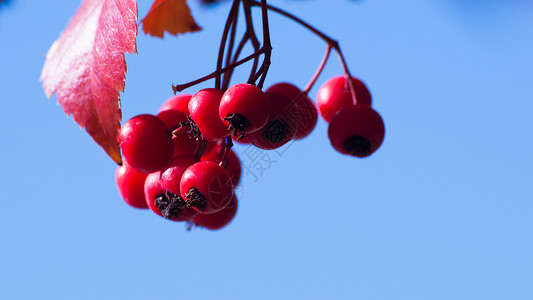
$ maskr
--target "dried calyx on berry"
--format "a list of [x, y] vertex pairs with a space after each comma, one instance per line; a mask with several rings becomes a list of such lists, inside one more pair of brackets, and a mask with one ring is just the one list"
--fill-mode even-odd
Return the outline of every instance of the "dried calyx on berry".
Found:
[[241, 136], [255, 132], [259, 130], [267, 124], [270, 111], [270, 106], [269, 101], [265, 93], [260, 89], [254, 85], [250, 84], [238, 84], [231, 87], [224, 93], [220, 102], [219, 111], [219, 117], [226, 125], [231, 127], [237, 136]]
[[233, 113], [232, 113], [221, 119], [224, 121], [228, 123], [229, 128], [232, 133], [233, 134], [230, 134], [238, 140], [240, 140], [245, 137], [247, 132], [245, 131], [249, 128], [250, 124], [250, 123], [247, 118], [239, 114]]
[[159, 195], [155, 197], [154, 202], [155, 205], [159, 210], [164, 218], [169, 219], [179, 216], [182, 209], [187, 207], [187, 203], [181, 197], [170, 192], [168, 190], [163, 194]]
[[201, 212], [203, 212], [207, 205], [207, 200], [205, 196], [195, 188], [194, 187], [189, 189], [189, 190], [185, 195], [186, 200], [187, 198], [187, 202], [186, 204], [188, 207], [193, 208]]
[[181, 178], [180, 183], [180, 192], [189, 207], [191, 207], [200, 213], [209, 214], [221, 210], [229, 204], [234, 188], [231, 177], [225, 169], [218, 164], [210, 161], [202, 161], [192, 165], [186, 169]]

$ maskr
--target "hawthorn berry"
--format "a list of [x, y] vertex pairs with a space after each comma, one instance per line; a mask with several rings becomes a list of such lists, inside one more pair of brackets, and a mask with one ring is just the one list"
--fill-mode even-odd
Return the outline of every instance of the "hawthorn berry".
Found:
[[368, 105], [357, 104], [357, 105], [347, 107], [338, 112], [332, 119], [328, 128], [328, 135], [332, 146], [340, 153], [360, 157], [367, 157], [376, 151], [381, 145], [383, 141], [385, 133], [385, 129], [383, 121], [380, 115]]
[[200, 161], [196, 157], [192, 156], [180, 156], [172, 159], [168, 166], [161, 170], [161, 175], [159, 181], [159, 183], [162, 189], [169, 191], [176, 195], [180, 195], [180, 181], [185, 170], [192, 165]]
[[234, 85], [225, 91], [220, 102], [219, 111], [219, 118], [228, 126], [235, 131], [235, 135], [240, 136], [252, 133], [260, 129], [267, 123], [270, 109], [269, 104], [269, 100], [263, 91], [254, 85], [243, 83]]
[[352, 76], [356, 96], [356, 100], [352, 99], [352, 94], [345, 76], [341, 75], [332, 78], [321, 86], [318, 92], [316, 100], [320, 113], [327, 122], [330, 122], [334, 115], [343, 108], [351, 106], [355, 104], [362, 104], [370, 106], [372, 102], [370, 92], [364, 83], [360, 80]]
[[119, 135], [119, 141], [123, 156], [126, 162], [132, 167], [138, 171], [144, 173], [150, 173], [159, 170], [169, 162], [173, 152], [173, 144], [166, 125], [162, 120], [155, 116], [150, 114], [143, 114], [134, 117], [127, 121], [121, 128]]
[[160, 184], [160, 177], [161, 173], [160, 171], [148, 174], [145, 182], [144, 189], [146, 201], [149, 208], [158, 215], [167, 219], [174, 221], [188, 221], [198, 213], [195, 210], [187, 207], [185, 202], [181, 197], [163, 189]]
[[186, 114], [187, 115], [189, 115], [188, 106], [188, 104], [192, 96], [193, 95], [185, 94], [181, 94], [170, 98], [160, 107], [159, 112], [160, 113], [164, 111], [171, 110], [175, 110], [180, 111]]
[[221, 100], [223, 92], [219, 90], [210, 88], [199, 91], [193, 95], [189, 102], [188, 107], [192, 118], [196, 124], [203, 138], [207, 141], [215, 141], [220, 140], [227, 136], [229, 136], [231, 132], [228, 126], [221, 121], [218, 114]]
[[288, 109], [294, 102], [285, 94], [277, 92], [267, 91], [266, 94], [269, 101], [270, 111], [269, 118], [264, 127], [257, 131], [252, 133], [247, 136], [253, 145], [262, 149], [269, 150], [279, 148], [291, 140], [296, 133], [298, 126], [296, 119], [291, 116]]
[[292, 106], [288, 107], [290, 117], [295, 118], [298, 125], [294, 139], [297, 140], [307, 137], [313, 130], [317, 124], [318, 116], [317, 108], [308, 96], [309, 95], [303, 93], [298, 87], [290, 83], [285, 82], [281, 82], [273, 85], [266, 90], [266, 92], [279, 92], [284, 94], [294, 101]]
[[193, 165], [186, 169], [182, 176], [180, 184], [181, 197], [186, 201], [188, 206], [193, 208], [200, 213], [209, 214], [220, 210], [227, 206], [231, 199], [233, 191], [233, 185], [230, 176], [222, 167], [215, 163], [210, 161], [202, 161]]
[[115, 175], [116, 183], [120, 194], [126, 203], [131, 206], [137, 208], [144, 209], [148, 208], [145, 197], [144, 192], [144, 184], [147, 174], [142, 173], [137, 171], [126, 163], [123, 163], [123, 165], [117, 167]]

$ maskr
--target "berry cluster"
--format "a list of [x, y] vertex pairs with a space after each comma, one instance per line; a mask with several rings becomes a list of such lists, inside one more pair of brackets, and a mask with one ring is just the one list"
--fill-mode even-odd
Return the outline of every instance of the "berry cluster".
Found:
[[[251, 84], [236, 84], [224, 92], [213, 88], [203, 89], [192, 95], [179, 95], [170, 99], [161, 106], [158, 115], [144, 114], [133, 117], [122, 126], [119, 138], [125, 164], [117, 168], [116, 181], [121, 195], [129, 205], [139, 208], [149, 208], [159, 216], [175, 221], [187, 221], [194, 225], [212, 229], [220, 229], [229, 223], [236, 214], [238, 203], [234, 190], [239, 183], [241, 175], [241, 162], [231, 147], [233, 140], [242, 143], [248, 143], [265, 150], [277, 149], [293, 139], [302, 139], [312, 132], [317, 122], [317, 109], [307, 95], [291, 83], [277, 83], [264, 91]], [[381, 117], [370, 107], [371, 101], [370, 93], [364, 84], [356, 78], [352, 78], [356, 94], [354, 98], [343, 75], [327, 81], [320, 89], [317, 97], [318, 109], [325, 120], [330, 122], [328, 133], [332, 145], [338, 152], [360, 157], [368, 156], [380, 146], [384, 136], [384, 126]]]
[[[265, 0], [233, 0], [221, 42], [216, 69], [213, 73], [191, 82], [173, 87], [175, 93], [210, 79], [215, 79], [214, 88], [203, 89], [191, 95], [178, 95], [165, 102], [157, 115], [143, 114], [128, 120], [121, 128], [119, 138], [124, 164], [117, 169], [116, 180], [121, 195], [129, 205], [139, 208], [149, 208], [160, 216], [173, 221], [185, 221], [194, 226], [217, 230], [231, 222], [237, 211], [238, 201], [234, 191], [241, 178], [241, 162], [232, 149], [233, 141], [247, 144], [266, 150], [276, 149], [293, 140], [306, 138], [316, 126], [319, 112], [329, 124], [328, 133], [331, 144], [338, 152], [357, 157], [367, 157], [376, 151], [382, 143], [385, 129], [382, 118], [371, 106], [371, 96], [366, 86], [359, 80], [351, 76], [338, 43], [302, 20], [280, 9], [267, 4]], [[327, 43], [326, 53], [316, 73], [303, 90], [290, 83], [278, 83], [262, 91], [270, 63], [271, 48], [268, 24], [268, 10], [282, 14], [307, 28]], [[333, 49], [338, 53], [344, 70], [344, 75], [332, 78], [319, 89], [316, 106], [307, 95], [321, 73]], [[253, 61], [248, 82], [230, 86], [233, 69], [249, 61]], [[254, 30], [252, 7], [260, 7], [262, 11], [263, 35], [262, 46]], [[239, 8], [242, 3], [247, 29], [239, 44], [235, 39]], [[254, 53], [242, 59], [238, 59], [244, 46], [248, 41], [253, 45]], [[258, 58], [264, 56], [261, 66]]]

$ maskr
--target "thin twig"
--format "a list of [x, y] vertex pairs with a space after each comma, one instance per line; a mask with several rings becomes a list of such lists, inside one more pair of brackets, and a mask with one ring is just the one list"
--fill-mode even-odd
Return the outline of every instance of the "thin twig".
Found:
[[[219, 49], [217, 62], [216, 69], [218, 72], [222, 67], [224, 52], [229, 31], [231, 26], [234, 22], [236, 12], [238, 9], [239, 4], [241, 0], [234, 0], [226, 21]], [[221, 73], [216, 76], [215, 85], [216, 90], [221, 88]]]
[[[250, 3], [247, 1], [243, 0], [243, 9], [245, 14], [246, 28], [246, 33], [248, 34], [253, 47], [256, 52], [261, 48], [260, 43], [255, 33]], [[248, 81], [249, 84], [254, 84], [256, 79], [255, 75], [257, 71], [258, 63], [258, 58], [256, 58], [253, 63]]]
[[182, 91], [187, 88], [216, 77], [232, 69], [236, 68], [236, 67], [253, 59], [264, 53], [265, 50], [262, 48], [245, 58], [237, 62], [233, 63], [227, 67], [217, 70], [214, 72], [203, 77], [185, 84], [177, 85], [172, 85], [172, 88], [175, 93]]
[[[235, 63], [238, 59], [243, 49], [246, 44], [250, 39], [248, 34], [249, 33], [245, 32], [242, 38], [233, 55], [233, 57], [231, 63]], [[229, 86], [230, 81], [233, 74], [234, 69], [227, 71], [225, 75], [224, 74], [224, 79], [222, 85], [222, 90], [226, 90]]]
[[262, 68], [262, 75], [260, 80], [256, 87], [262, 89], [269, 68], [271, 63], [271, 54], [272, 48], [271, 44], [269, 27], [268, 16], [268, 9], [267, 5], [266, 0], [261, 0], [262, 19], [263, 35], [263, 48], [266, 49], [261, 70]]
[[[338, 41], [333, 39], [327, 35], [317, 29], [313, 26], [292, 14], [279, 8], [275, 7], [271, 5], [267, 5], [268, 9], [280, 14], [298, 23], [318, 36], [322, 39], [335, 50], [338, 54], [340, 58], [343, 67], [344, 73], [348, 83], [352, 96], [354, 103], [356, 103], [356, 99], [355, 86], [353, 80], [353, 78], [350, 73], [345, 59], [340, 49]], [[242, 0], [248, 5], [256, 7], [263, 7], [264, 4], [259, 2], [255, 0]]]
[[327, 47], [326, 52], [317, 70], [314, 75], [310, 81], [306, 86], [303, 91], [303, 92], [307, 94], [311, 89], [316, 82], [316, 81], [323, 70], [326, 64], [331, 52], [332, 48], [330, 44], [328, 44]]
[[[238, 6], [234, 14], [229, 39], [229, 43], [227, 48], [225, 66], [226, 67], [232, 63], [233, 50], [234, 46], [238, 20], [239, 8], [238, 10]], [[228, 72], [223, 75], [222, 83], [222, 87], [221, 88], [223, 91], [227, 89], [227, 86], [225, 86], [225, 82], [229, 82], [229, 78], [226, 78], [231, 76], [231, 72]]]

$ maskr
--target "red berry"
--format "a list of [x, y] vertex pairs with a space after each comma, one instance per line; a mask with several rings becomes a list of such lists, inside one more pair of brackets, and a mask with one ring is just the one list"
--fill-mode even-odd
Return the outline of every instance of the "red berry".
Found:
[[355, 102], [352, 98], [351, 92], [345, 76], [336, 76], [322, 85], [318, 92], [316, 101], [320, 112], [323, 118], [328, 122], [330, 122], [334, 115], [343, 108], [357, 104], [371, 105], [371, 96], [369, 91], [365, 84], [357, 78], [353, 78], [354, 85], [357, 101]]
[[334, 116], [329, 125], [328, 132], [329, 138], [332, 145], [338, 152], [358, 157], [366, 157], [372, 154], [379, 148], [383, 141], [385, 133], [385, 129], [383, 121], [380, 115], [368, 105], [355, 105], [343, 109]]
[[236, 131], [237, 135], [245, 135], [256, 131], [263, 127], [268, 120], [270, 108], [268, 99], [264, 92], [255, 86], [250, 84], [238, 84], [229, 88], [223, 95], [220, 103], [219, 112], [219, 116], [222, 121]]
[[129, 165], [138, 171], [144, 173], [150, 173], [159, 170], [169, 162], [173, 152], [173, 144], [167, 128], [163, 121], [154, 115], [147, 114], [143, 114], [132, 118], [125, 123], [122, 127], [119, 134], [119, 140], [124, 158]]
[[125, 163], [123, 165], [118, 167], [115, 174], [116, 183], [118, 188], [119, 192], [126, 203], [131, 206], [137, 208], [144, 209], [148, 208], [145, 198], [144, 191], [144, 183], [147, 175], [139, 172], [134, 169]]
[[282, 93], [276, 92], [266, 92], [270, 105], [270, 114], [267, 123], [264, 127], [257, 131], [248, 135], [248, 139], [257, 147], [268, 150], [279, 148], [291, 140], [295, 135], [298, 125], [296, 119], [291, 116], [288, 108], [294, 103], [289, 97]]
[[283, 93], [293, 100], [295, 104], [288, 108], [290, 116], [296, 119], [298, 125], [294, 139], [298, 140], [307, 137], [312, 132], [316, 125], [318, 118], [318, 114], [317, 109], [314, 104], [307, 95], [302, 92], [298, 87], [290, 83], [282, 82], [273, 85], [266, 90], [266, 93], [270, 91]]
[[195, 225], [206, 228], [210, 230], [217, 230], [223, 228], [231, 222], [237, 213], [238, 205], [237, 197], [233, 194], [230, 202], [227, 207], [219, 211], [212, 214], [198, 214], [192, 218], [192, 221]]
[[175, 110], [164, 110], [166, 111], [159, 112], [157, 115], [165, 124], [169, 130], [173, 129], [178, 126], [182, 122], [188, 121], [187, 120], [187, 114], [181, 111]]
[[267, 92], [278, 92], [282, 93], [286, 95], [293, 100], [295, 99], [302, 94], [302, 91], [296, 85], [286, 82], [281, 82], [273, 85], [269, 87], [266, 91]]
[[192, 156], [182, 156], [173, 158], [169, 165], [161, 171], [161, 175], [159, 181], [159, 183], [162, 189], [169, 191], [176, 195], [180, 195], [180, 181], [183, 174], [186, 169], [199, 161], [196, 157]]
[[158, 215], [167, 219], [174, 221], [188, 221], [198, 213], [195, 210], [190, 208], [184, 207], [185, 201], [180, 197], [164, 190], [160, 185], [160, 171], [149, 174], [148, 176], [147, 176], [144, 187], [145, 196], [148, 207]]
[[227, 206], [230, 201], [233, 191], [233, 187], [230, 176], [223, 168], [214, 162], [206, 161], [202, 161], [191, 166], [183, 173], [180, 185], [181, 196], [187, 201], [188, 205], [192, 207], [199, 212], [207, 214], [213, 213], [222, 209]]
[[[186, 125], [179, 130], [173, 132], [172, 140], [174, 145], [173, 157], [192, 155], [194, 155], [202, 145], [202, 141], [196, 138], [189, 132], [190, 130], [189, 125]], [[179, 125], [188, 122], [187, 114], [181, 111], [173, 110], [165, 110], [167, 111], [160, 112], [157, 116], [164, 121], [168, 129], [173, 129], [178, 128]]]
[[228, 126], [221, 121], [218, 114], [221, 100], [223, 93], [219, 90], [211, 88], [201, 90], [194, 94], [189, 102], [188, 107], [192, 118], [198, 127], [204, 139], [208, 141], [213, 141], [220, 140], [227, 136], [229, 136], [231, 132]]
[[171, 110], [175, 110], [180, 111], [186, 114], [187, 115], [189, 115], [188, 106], [189, 101], [191, 97], [191, 95], [185, 94], [180, 94], [182, 95], [177, 95], [169, 99], [160, 107], [159, 112], [160, 113], [164, 111]]
[[[239, 159], [233, 150], [230, 150], [228, 154], [227, 161], [225, 169], [230, 176], [232, 184], [235, 188], [239, 184], [241, 176], [242, 170], [241, 164]], [[212, 151], [206, 153], [201, 157], [201, 161], [210, 161], [215, 163], [220, 164], [224, 153], [224, 148], [222, 144]]]

